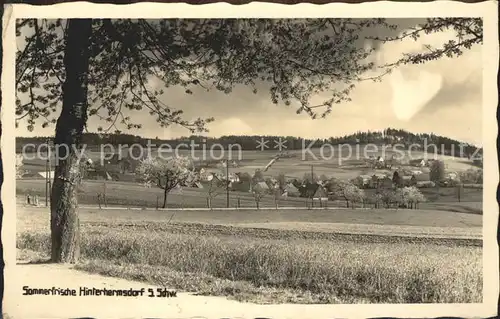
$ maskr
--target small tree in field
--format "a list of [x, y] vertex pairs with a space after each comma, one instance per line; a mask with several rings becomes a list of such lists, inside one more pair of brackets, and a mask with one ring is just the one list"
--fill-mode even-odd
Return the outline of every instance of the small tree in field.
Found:
[[393, 175], [393, 176], [392, 180], [394, 185], [397, 187], [401, 187], [403, 183], [402, 178], [399, 174], [398, 171], [395, 171]]
[[153, 158], [149, 157], [141, 161], [137, 169], [136, 174], [143, 180], [144, 184], [148, 187], [155, 185], [164, 190], [163, 208], [166, 208], [168, 193], [173, 189], [181, 186], [187, 181], [194, 178], [196, 176], [193, 170], [191, 161], [186, 157], [173, 157], [167, 160], [161, 160], [157, 158]]
[[208, 208], [212, 209], [212, 202], [214, 198], [225, 191], [225, 184], [228, 183], [224, 180], [222, 180], [215, 176], [210, 173], [210, 175], [204, 176], [203, 176], [206, 181], [207, 181], [205, 189], [206, 191], [207, 200], [207, 204]]
[[463, 193], [463, 183], [459, 182], [457, 184], [456, 182], [455, 188], [458, 201], [459, 202], [461, 202], [461, 200]]
[[381, 201], [385, 206], [386, 208], [390, 208], [390, 207], [393, 203], [398, 202], [398, 200], [397, 195], [395, 191], [391, 189], [386, 189], [380, 192], [380, 197]]
[[332, 185], [334, 196], [338, 198], [342, 198], [346, 202], [346, 206], [349, 208], [350, 203], [360, 203], [364, 201], [365, 195], [363, 190], [359, 188], [350, 181], [338, 181]]
[[255, 184], [252, 188], [252, 192], [254, 196], [254, 199], [256, 203], [257, 209], [260, 209], [260, 203], [261, 201], [269, 191], [269, 188], [263, 186], [262, 182]]
[[411, 187], [410, 188], [410, 193], [409, 195], [411, 208], [417, 209], [420, 202], [425, 202], [426, 200], [425, 196], [422, 193], [417, 187], [413, 186]]
[[418, 204], [418, 203], [426, 201], [425, 200], [425, 196], [421, 193], [419, 189], [413, 186], [409, 187], [404, 187], [400, 189], [399, 188], [396, 192], [395, 200], [396, 199], [398, 203], [404, 205], [404, 207], [412, 209], [413, 208], [417, 208]]
[[371, 201], [373, 202], [374, 206], [374, 208], [379, 208], [382, 201], [382, 194], [378, 192], [371, 196]]

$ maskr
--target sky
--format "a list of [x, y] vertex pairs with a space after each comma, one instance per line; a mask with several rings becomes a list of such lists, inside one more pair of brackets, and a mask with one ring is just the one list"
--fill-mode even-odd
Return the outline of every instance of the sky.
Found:
[[[209, 132], [203, 135], [213, 136], [246, 134], [251, 135], [288, 135], [306, 138], [323, 138], [348, 134], [356, 131], [379, 130], [386, 128], [400, 128], [416, 133], [432, 133], [479, 145], [482, 143], [482, 51], [480, 46], [475, 46], [458, 58], [444, 58], [421, 65], [402, 66], [378, 83], [370, 81], [359, 83], [350, 96], [353, 101], [334, 106], [331, 113], [324, 119], [312, 119], [306, 114], [296, 114], [296, 107], [272, 104], [269, 93], [261, 89], [258, 94], [253, 94], [248, 87], [236, 87], [230, 95], [215, 91], [193, 90], [194, 95], [185, 95], [183, 88], [173, 88], [166, 90], [163, 102], [183, 110], [186, 118], [214, 117], [215, 121], [207, 126]], [[395, 61], [405, 52], [417, 52], [426, 50], [425, 45], [438, 46], [453, 37], [453, 33], [444, 32], [422, 37], [417, 41], [407, 40], [378, 45], [375, 58], [376, 63], [381, 64]], [[172, 138], [191, 135], [185, 128], [174, 126], [160, 128], [152, 117], [146, 112], [134, 112], [134, 121], [142, 124], [144, 128], [126, 131], [128, 133], [147, 137]], [[21, 122], [17, 131], [18, 136], [54, 135], [54, 126], [44, 129], [38, 126], [34, 132], [28, 132]], [[90, 117], [88, 127], [91, 132], [102, 124], [97, 118]], [[414, 19], [398, 19], [401, 28], [413, 25], [418, 21]]]

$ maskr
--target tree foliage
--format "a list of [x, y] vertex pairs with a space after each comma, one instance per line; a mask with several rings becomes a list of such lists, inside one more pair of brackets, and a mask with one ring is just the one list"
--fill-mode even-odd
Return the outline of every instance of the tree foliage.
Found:
[[[359, 81], [368, 79], [365, 74], [376, 66], [370, 59], [374, 49], [364, 45], [360, 38], [363, 31], [378, 25], [392, 29], [396, 28], [382, 19], [323, 19], [164, 19], [160, 20], [102, 19], [45, 20], [27, 19], [16, 20], [17, 37], [23, 42], [16, 55], [16, 113], [18, 121], [25, 118], [29, 131], [41, 120], [43, 126], [57, 123], [55, 144], [68, 143], [70, 156], [57, 167], [51, 199], [52, 260], [76, 262], [79, 254], [79, 223], [77, 211], [77, 193], [72, 181], [79, 175], [74, 152], [82, 143], [81, 138], [89, 116], [97, 116], [105, 125], [98, 130], [119, 132], [118, 124], [128, 129], [140, 128], [141, 124], [133, 120], [132, 111], [147, 111], [163, 127], [175, 124], [182, 126], [194, 133], [206, 131], [206, 126], [213, 118], [185, 118], [181, 105], [171, 105], [164, 90], [174, 87], [182, 87], [188, 96], [196, 90], [216, 90], [229, 94], [237, 84], [248, 87], [255, 93], [262, 89], [267, 90], [273, 104], [293, 105], [299, 113], [307, 113], [311, 118], [324, 117], [331, 112], [333, 106], [350, 100], [349, 95]], [[405, 63], [419, 63], [445, 56], [459, 56], [462, 50], [482, 41], [482, 26], [479, 19], [428, 19], [426, 23], [404, 37], [418, 38], [418, 34], [436, 32], [451, 28], [457, 32], [459, 39], [423, 56], [409, 55], [392, 65], [382, 66], [382, 72], [370, 79], [378, 80], [393, 67]], [[189, 174], [183, 159], [162, 163], [149, 159], [141, 165], [141, 174], [164, 189], [164, 207], [169, 190], [177, 186]], [[318, 97], [324, 100], [316, 104], [311, 100]], [[62, 112], [58, 111], [62, 100]]]
[[425, 197], [418, 188], [412, 186], [410, 187], [405, 187], [401, 188], [396, 191], [395, 198], [397, 201], [397, 203], [402, 205], [405, 207], [410, 208], [414, 205], [416, 205], [421, 202], [425, 202], [426, 198]]
[[[313, 117], [318, 116], [310, 102], [311, 95], [329, 91], [329, 98], [319, 105], [326, 108], [320, 115], [326, 115], [334, 104], [349, 100], [348, 95], [362, 74], [373, 67], [373, 63], [366, 60], [372, 51], [356, 45], [361, 30], [382, 22], [377, 20], [327, 19], [184, 19], [144, 20], [119, 19], [94, 19], [92, 23], [89, 69], [88, 114], [98, 116], [107, 124], [103, 131], [112, 130], [118, 122], [129, 128], [139, 128], [141, 123], [134, 123], [131, 117], [125, 115], [124, 110], [148, 111], [162, 127], [174, 124], [181, 125], [192, 131], [205, 131], [205, 125], [214, 119], [198, 119], [191, 121], [184, 119], [181, 105], [168, 105], [164, 89], [176, 86], [184, 87], [186, 94], [192, 94], [195, 88], [212, 89], [228, 93], [238, 84], [247, 85], [256, 93], [259, 88], [258, 82], [266, 82], [272, 102], [277, 104], [281, 101], [288, 105], [295, 101], [298, 107], [297, 112], [307, 112]], [[17, 37], [24, 37], [24, 48], [17, 53], [16, 70], [16, 85], [19, 93], [24, 94], [28, 99], [18, 97], [16, 112], [19, 118], [27, 117], [28, 129], [33, 129], [36, 120], [43, 119], [43, 127], [55, 122], [66, 76], [63, 60], [67, 36], [67, 21], [26, 19], [17, 21]]]
[[365, 195], [364, 191], [349, 181], [340, 180], [336, 179], [331, 179], [329, 185], [329, 190], [334, 194], [332, 195], [336, 198], [345, 200], [348, 208], [350, 203], [361, 203], [365, 200]]
[[439, 182], [443, 181], [445, 177], [445, 165], [443, 161], [441, 160], [436, 160], [432, 162], [430, 166], [429, 176], [431, 181], [436, 182], [434, 183], [439, 184]]
[[183, 186], [186, 182], [196, 179], [196, 173], [194, 172], [191, 160], [186, 157], [181, 156], [177, 157], [173, 157], [165, 160], [149, 157], [142, 160], [141, 161], [137, 168], [136, 174], [143, 182], [147, 187], [156, 186], [164, 190], [164, 200], [163, 207], [165, 208], [168, 193], [172, 190]]
[[459, 175], [461, 182], [465, 183], [474, 184], [482, 184], [483, 182], [483, 169], [472, 169], [472, 168], [467, 170], [459, 172]]
[[439, 47], [434, 47], [424, 44], [427, 52], [407, 53], [398, 60], [383, 66], [384, 67], [395, 67], [406, 64], [421, 64], [444, 57], [454, 58], [462, 55], [467, 50], [471, 49], [475, 45], [483, 44], [483, 23], [482, 18], [428, 18], [425, 22], [405, 30], [396, 36], [384, 37], [370, 37], [373, 39], [384, 43], [388, 42], [401, 41], [405, 39], [411, 39], [416, 41], [424, 35], [448, 31], [452, 31], [454, 36]]

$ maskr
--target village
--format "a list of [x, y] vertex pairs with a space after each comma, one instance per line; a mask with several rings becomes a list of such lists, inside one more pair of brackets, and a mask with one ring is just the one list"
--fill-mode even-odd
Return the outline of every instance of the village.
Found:
[[[387, 156], [370, 156], [361, 160], [351, 160], [333, 169], [327, 170], [324, 163], [315, 164], [305, 161], [306, 170], [299, 177], [297, 172], [291, 172], [298, 169], [296, 154], [287, 152], [279, 152], [251, 163], [260, 165], [247, 165], [245, 161], [230, 160], [210, 161], [200, 161], [190, 167], [191, 175], [180, 178], [172, 187], [160, 183], [153, 185], [165, 191], [165, 202], [168, 193], [175, 194], [184, 189], [198, 190], [199, 195], [206, 198], [205, 206], [212, 209], [215, 197], [227, 197], [227, 206], [230, 198], [242, 194], [250, 194], [254, 201], [254, 207], [260, 208], [261, 201], [265, 198], [277, 207], [293, 198], [304, 198], [306, 207], [327, 207], [332, 206], [386, 208], [416, 208], [418, 203], [437, 200], [444, 188], [448, 200], [452, 199], [460, 202], [464, 197], [465, 189], [482, 189], [482, 170], [471, 168], [461, 171], [452, 170], [442, 161], [431, 158], [422, 158], [412, 159], [405, 162], [395, 158], [394, 154]], [[101, 164], [87, 155], [82, 162], [83, 181], [109, 183], [117, 182], [136, 186], [144, 181], [144, 173], [138, 171], [144, 159], [140, 160], [134, 159], [130, 156], [121, 157], [115, 154]], [[49, 184], [55, 173], [46, 167], [45, 171], [31, 172], [25, 169], [19, 178], [27, 180], [45, 179]], [[106, 197], [105, 191], [99, 191], [98, 201]], [[339, 171], [349, 171], [350, 175], [338, 175]], [[236, 208], [242, 204], [238, 198]]]

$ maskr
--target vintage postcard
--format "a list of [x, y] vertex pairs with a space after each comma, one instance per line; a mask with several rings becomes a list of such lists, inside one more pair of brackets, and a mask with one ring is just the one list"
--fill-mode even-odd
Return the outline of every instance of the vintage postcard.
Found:
[[495, 315], [499, 288], [496, 189], [499, 182], [496, 147], [497, 72], [498, 68], [497, 7], [494, 1], [471, 4], [443, 1], [428, 3], [378, 3], [313, 5], [252, 4], [237, 6], [221, 3], [201, 6], [144, 3], [124, 6], [69, 3], [51, 6], [7, 5], [4, 19], [2, 92], [2, 153], [5, 163], [3, 240], [6, 253], [4, 314], [6, 318], [247, 318], [486, 317]]

